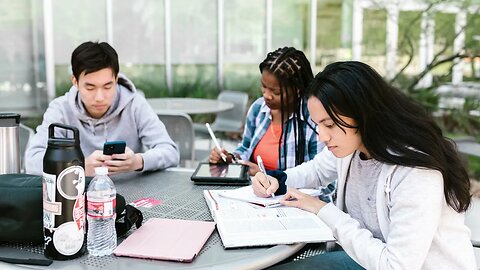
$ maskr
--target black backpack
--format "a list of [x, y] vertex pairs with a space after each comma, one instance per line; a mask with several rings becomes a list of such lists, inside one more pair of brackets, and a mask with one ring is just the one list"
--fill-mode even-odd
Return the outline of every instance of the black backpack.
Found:
[[[5, 174], [0, 176], [0, 242], [39, 243], [43, 243], [43, 209], [42, 186], [42, 176], [23, 174]], [[122, 236], [129, 231], [134, 223], [138, 229], [141, 225], [143, 220], [143, 216], [140, 210], [130, 205], [126, 205], [125, 198], [117, 193], [116, 202], [116, 221], [115, 225], [118, 236]], [[92, 178], [86, 178], [86, 187]]]

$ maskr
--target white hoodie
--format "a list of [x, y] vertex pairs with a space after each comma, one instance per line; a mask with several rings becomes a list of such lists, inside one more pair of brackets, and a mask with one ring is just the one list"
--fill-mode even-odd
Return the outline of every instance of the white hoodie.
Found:
[[423, 269], [433, 270], [444, 269], [473, 270], [477, 269], [472, 245], [470, 241], [470, 230], [464, 225], [464, 213], [458, 213], [446, 203], [443, 187], [443, 175], [438, 171], [430, 169], [383, 164], [378, 180], [376, 195], [376, 205], [379, 225], [385, 242], [375, 238], [370, 231], [360, 226], [359, 222], [344, 212], [345, 185], [347, 180], [347, 173], [353, 154], [343, 158], [337, 158], [325, 147], [314, 159], [299, 166], [286, 170], [287, 178], [285, 185], [298, 188], [324, 186], [338, 178], [337, 189], [337, 197], [335, 205], [330, 202], [320, 210], [317, 216], [331, 228], [334, 236], [348, 255], [363, 267], [367, 269], [402, 269], [406, 270]]
[[[157, 170], [175, 166], [179, 163], [179, 154], [176, 146], [169, 136], [163, 124], [143, 96], [138, 94], [132, 82], [119, 73], [119, 78], [125, 79], [130, 85], [132, 90], [117, 84], [117, 92], [112, 104], [106, 114], [99, 119], [94, 119], [88, 115], [80, 99], [78, 89], [73, 85], [65, 95], [52, 100], [44, 115], [42, 124], [37, 127], [36, 133], [29, 142], [25, 155], [25, 161], [26, 173], [41, 175], [43, 171], [43, 158], [46, 150], [48, 139], [48, 126], [52, 123], [61, 123], [75, 127], [79, 130], [81, 150], [86, 158], [96, 150], [102, 150], [105, 141], [123, 140], [134, 153], [143, 153], [144, 166], [143, 171]], [[66, 137], [66, 132], [61, 129], [56, 129], [55, 137]]]

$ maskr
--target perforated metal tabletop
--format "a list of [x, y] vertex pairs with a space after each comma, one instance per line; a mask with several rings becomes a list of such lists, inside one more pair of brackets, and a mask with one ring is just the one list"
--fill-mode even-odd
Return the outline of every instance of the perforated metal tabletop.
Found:
[[[119, 257], [113, 256], [95, 257], [87, 254], [77, 259], [66, 261], [56, 261], [48, 267], [13, 265], [0, 262], [0, 269], [111, 269], [201, 269], [261, 269], [279, 262], [291, 256], [301, 249], [306, 244], [281, 245], [259, 248], [252, 248], [224, 249], [217, 231], [215, 230], [197, 257], [192, 263], [186, 263]], [[152, 208], [140, 208], [146, 220], [150, 218], [169, 218], [212, 221], [211, 215], [203, 197], [203, 189], [224, 189], [230, 187], [220, 186], [196, 186], [189, 180], [193, 171], [177, 170], [164, 171], [146, 174], [134, 173], [113, 177], [118, 193], [124, 196], [128, 203], [141, 198], [154, 198], [160, 200], [162, 203]], [[0, 253], [5, 256], [34, 257], [43, 258], [43, 245], [16, 244], [1, 244]]]

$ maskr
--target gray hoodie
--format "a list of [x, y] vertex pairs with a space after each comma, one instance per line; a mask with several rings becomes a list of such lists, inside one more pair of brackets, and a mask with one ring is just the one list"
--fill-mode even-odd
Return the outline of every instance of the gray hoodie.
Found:
[[[25, 165], [26, 173], [41, 175], [43, 171], [43, 158], [46, 150], [48, 139], [48, 126], [55, 122], [73, 126], [79, 129], [81, 149], [86, 158], [96, 150], [102, 150], [105, 141], [123, 140], [134, 153], [143, 153], [144, 164], [143, 171], [163, 169], [177, 165], [179, 161], [179, 154], [176, 146], [169, 136], [164, 125], [142, 95], [138, 94], [132, 82], [119, 73], [119, 77], [126, 79], [133, 90], [117, 84], [117, 92], [112, 104], [106, 114], [99, 119], [94, 119], [88, 115], [81, 101], [76, 87], [72, 86], [66, 94], [53, 100], [49, 105], [44, 115], [42, 124], [37, 127], [37, 132], [29, 142], [25, 155]], [[55, 129], [55, 137], [65, 137], [67, 133], [60, 129]]]

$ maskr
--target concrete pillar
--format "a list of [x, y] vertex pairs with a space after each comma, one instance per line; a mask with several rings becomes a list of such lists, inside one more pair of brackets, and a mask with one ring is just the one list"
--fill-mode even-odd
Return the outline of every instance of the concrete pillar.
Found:
[[173, 93], [172, 67], [171, 50], [171, 4], [171, 0], [164, 0], [164, 20], [165, 42], [165, 73], [167, 89], [168, 89], [169, 93]]
[[362, 49], [363, 29], [363, 8], [361, 5], [361, 0], [353, 0], [352, 25], [352, 60], [361, 61], [362, 55]]
[[317, 0], [311, 0], [310, 11], [311, 9], [310, 18], [310, 62], [313, 73], [316, 74], [315, 68], [316, 64], [316, 46], [317, 18]]
[[395, 76], [396, 68], [397, 57], [398, 39], [398, 33], [399, 11], [398, 4], [394, 2], [387, 4], [386, 38], [386, 78], [391, 79]]
[[113, 5], [112, 0], [105, 0], [106, 10], [105, 8], [106, 14], [106, 25], [107, 43], [108, 43], [113, 47], [114, 47], [113, 40], [113, 24], [114, 26], [113, 19]]
[[[434, 39], [435, 23], [433, 17], [432, 19], [432, 14], [425, 12], [422, 14], [421, 27], [420, 37], [419, 54], [419, 69], [420, 71], [424, 70], [427, 65], [433, 60], [434, 46]], [[431, 73], [427, 73], [417, 85], [417, 87], [427, 87], [431, 86], [433, 77]]]
[[352, 7], [353, 3], [352, 0], [343, 0], [342, 3], [342, 9], [341, 40], [341, 44], [342, 48], [351, 48], [352, 44]]
[[[455, 27], [455, 32], [457, 35], [454, 40], [453, 49], [454, 53], [460, 53], [463, 51], [465, 43], [465, 28], [467, 19], [467, 15], [465, 11], [461, 10], [456, 14]], [[463, 74], [464, 62], [460, 59], [454, 59], [454, 64], [452, 74], [452, 84], [460, 84], [463, 80]]]
[[224, 90], [224, 86], [224, 49], [224, 0], [217, 0], [217, 85], [219, 92]]
[[47, 97], [49, 102], [54, 99], [56, 94], [55, 83], [55, 66], [54, 45], [53, 22], [53, 8], [51, 0], [43, 0], [43, 12], [44, 34], [45, 58], [46, 75], [46, 79]]
[[265, 5], [266, 10], [265, 23], [265, 48], [266, 54], [272, 51], [272, 19], [273, 17], [272, 12], [273, 14], [272, 0], [267, 0], [265, 1], [266, 7]]

